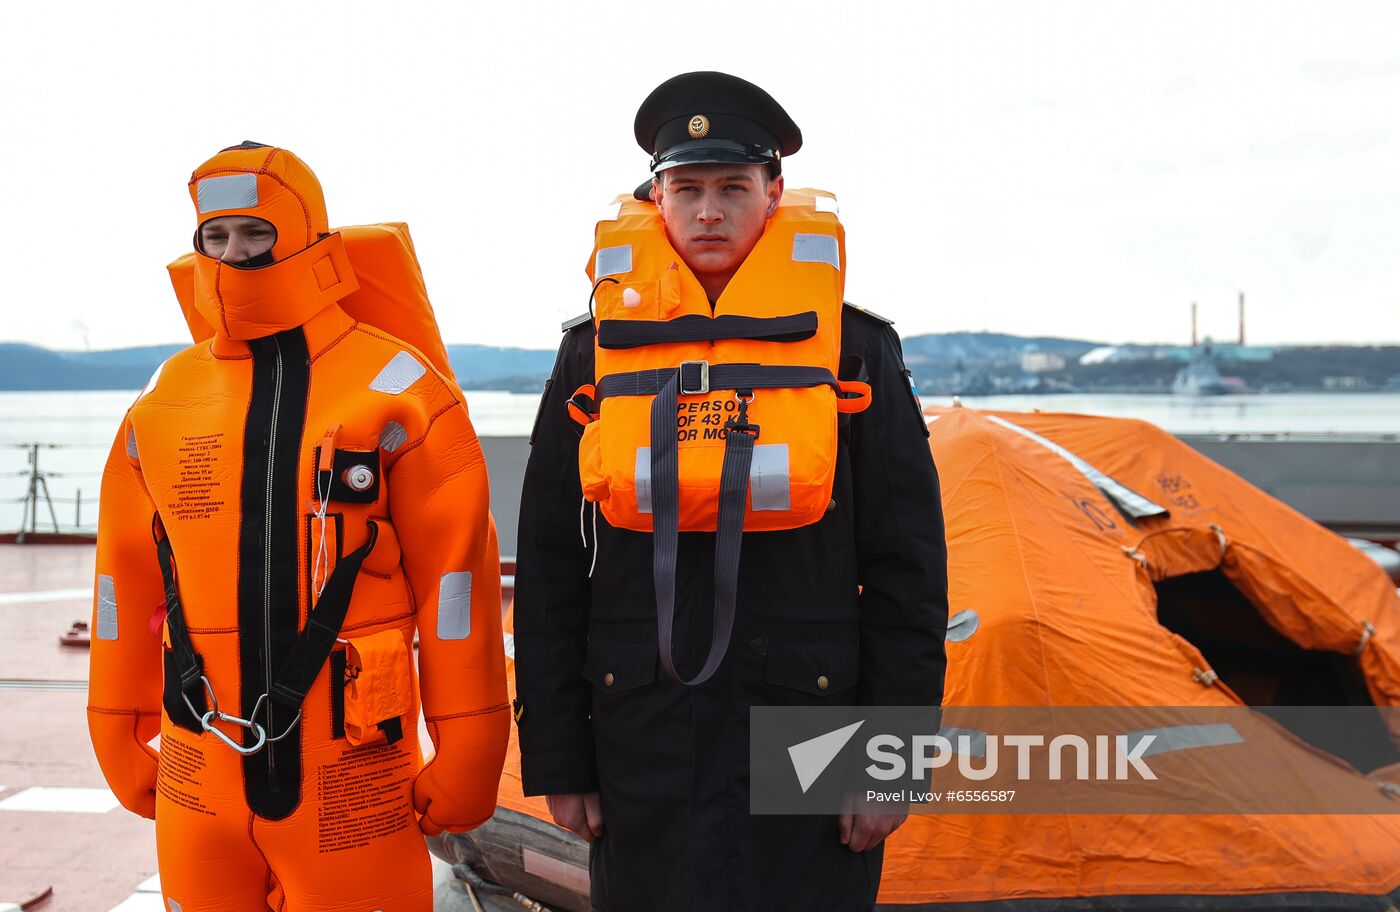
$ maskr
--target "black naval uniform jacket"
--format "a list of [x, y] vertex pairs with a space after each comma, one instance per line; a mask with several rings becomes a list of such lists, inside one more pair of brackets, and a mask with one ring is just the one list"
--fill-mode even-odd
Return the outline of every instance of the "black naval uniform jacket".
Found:
[[[582, 520], [577, 453], [581, 431], [566, 413], [566, 400], [579, 385], [594, 382], [593, 325], [586, 320], [566, 332], [536, 420], [521, 503], [514, 613], [519, 735], [526, 795], [600, 792], [605, 834], [591, 847], [592, 904], [600, 912], [709, 912], [713, 910], [866, 910], [874, 906], [884, 846], [858, 855], [841, 845], [834, 816], [756, 816], [749, 813], [749, 707], [753, 705], [938, 705], [943, 694], [947, 611], [946, 550], [938, 480], [897, 335], [886, 321], [847, 305], [842, 318], [842, 379], [853, 379], [862, 365], [874, 392], [869, 409], [842, 421], [832, 502], [822, 520], [795, 530], [744, 534], [740, 567], [736, 625], [726, 658], [712, 679], [694, 688], [673, 683], [659, 668], [650, 535], [610, 527], [589, 505]], [[713, 533], [681, 533], [676, 592], [675, 657], [679, 673], [693, 676], [708, 650], [713, 609]]]

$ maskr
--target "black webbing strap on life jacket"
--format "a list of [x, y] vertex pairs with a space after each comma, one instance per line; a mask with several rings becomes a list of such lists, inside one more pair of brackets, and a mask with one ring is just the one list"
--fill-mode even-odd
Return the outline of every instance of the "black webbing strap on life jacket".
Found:
[[747, 421], [747, 398], [741, 397], [740, 415], [727, 421], [716, 531], [714, 577], [715, 595], [711, 644], [705, 662], [692, 679], [682, 678], [675, 668], [673, 650], [679, 521], [678, 449], [675, 426], [681, 371], [673, 369], [671, 379], [654, 398], [651, 413], [651, 451], [654, 585], [658, 615], [658, 641], [660, 661], [668, 677], [689, 687], [705, 682], [717, 671], [726, 653], [735, 623], [737, 595], [737, 579], [751, 464], [759, 427]]
[[687, 314], [667, 321], [606, 319], [598, 322], [597, 343], [600, 348], [614, 350], [635, 348], [655, 344], [732, 340], [784, 342], [797, 342], [812, 338], [818, 330], [818, 315], [814, 310], [801, 313], [772, 317], [756, 317], [730, 314], [711, 317], [698, 314]]
[[[597, 403], [610, 396], [654, 395], [650, 418], [650, 456], [653, 533], [653, 574], [658, 616], [658, 642], [661, 665], [671, 679], [689, 686], [701, 684], [716, 672], [726, 653], [735, 623], [738, 569], [752, 460], [759, 426], [748, 422], [746, 409], [755, 389], [830, 387], [841, 397], [840, 381], [827, 368], [749, 363], [713, 364], [703, 361], [685, 361], [678, 367], [615, 373], [600, 378], [595, 386]], [[679, 526], [679, 464], [675, 422], [680, 395], [705, 395], [713, 390], [735, 390], [741, 403], [738, 416], [727, 421], [717, 517], [714, 577], [715, 595], [711, 645], [704, 664], [692, 680], [683, 679], [675, 669], [672, 637], [674, 625]]]
[[[598, 383], [598, 400], [610, 395], [654, 395], [651, 413], [651, 480], [653, 528], [653, 572], [658, 615], [658, 644], [661, 663], [669, 678], [690, 686], [705, 682], [716, 672], [725, 655], [735, 622], [738, 571], [752, 459], [759, 426], [748, 422], [747, 408], [754, 389], [799, 388], [828, 385], [839, 391], [839, 383], [828, 369], [801, 366], [684, 362], [680, 367], [606, 375]], [[739, 415], [727, 421], [717, 514], [714, 575], [715, 595], [711, 643], [704, 663], [693, 679], [683, 679], [675, 668], [673, 642], [679, 523], [679, 473], [675, 418], [680, 394], [703, 394], [715, 389], [734, 389], [740, 397]]]
[[614, 373], [603, 377], [596, 383], [596, 403], [610, 396], [659, 395], [673, 378], [677, 381], [679, 394], [690, 395], [706, 394], [712, 390], [746, 390], [830, 386], [841, 396], [840, 383], [829, 369], [808, 366], [764, 365], [752, 363], [713, 364], [703, 361], [685, 361], [678, 367]]
[[[302, 702], [333, 648], [347, 614], [359, 569], [377, 541], [377, 524], [370, 520], [367, 540], [362, 546], [338, 561], [287, 658], [277, 673], [269, 698], [293, 710], [300, 710]], [[173, 549], [168, 535], [162, 535], [158, 515], [154, 522], [158, 557], [164, 582], [166, 606], [166, 622], [181, 691], [197, 705], [204, 699], [202, 658], [194, 649], [176, 582]]]

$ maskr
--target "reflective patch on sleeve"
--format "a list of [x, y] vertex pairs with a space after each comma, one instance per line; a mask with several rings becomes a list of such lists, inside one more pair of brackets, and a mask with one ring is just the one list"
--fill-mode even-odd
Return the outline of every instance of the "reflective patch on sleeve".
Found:
[[103, 640], [117, 640], [119, 632], [118, 623], [118, 608], [116, 599], [114, 577], [105, 574], [98, 576], [98, 598], [96, 638]]
[[751, 507], [753, 511], [786, 511], [791, 509], [789, 457], [789, 448], [787, 444], [755, 445], [750, 471], [750, 489]]
[[399, 351], [384, 367], [369, 384], [370, 390], [391, 395], [400, 395], [426, 374], [426, 368], [406, 351]]
[[507, 657], [515, 659], [515, 641], [512, 633], [508, 632], [503, 632], [503, 641], [504, 651]]
[[639, 447], [636, 454], [635, 471], [634, 470], [637, 508], [638, 513], [648, 514], [652, 513], [651, 484], [650, 447]]
[[256, 208], [258, 204], [257, 179], [255, 174], [236, 174], [202, 179], [197, 186], [198, 211], [202, 215], [223, 210]]
[[818, 212], [826, 212], [839, 215], [839, 207], [836, 198], [831, 196], [819, 195], [814, 197], [814, 209]]
[[826, 263], [840, 270], [839, 246], [835, 236], [823, 234], [799, 234], [794, 234], [792, 260], [796, 262]]
[[632, 271], [633, 253], [632, 245], [623, 245], [618, 247], [603, 248], [597, 251], [595, 262], [594, 280], [608, 276], [626, 273]]
[[976, 609], [965, 609], [957, 612], [950, 617], [947, 624], [945, 638], [949, 642], [963, 642], [970, 638], [977, 630], [980, 625], [980, 617]]
[[126, 452], [131, 459], [139, 461], [139, 454], [134, 428], [129, 426], [126, 442]]
[[390, 421], [383, 427], [379, 439], [379, 446], [387, 452], [392, 453], [409, 440], [406, 429], [398, 422]]
[[182, 906], [172, 898], [167, 899], [169, 908], [169, 912], [182, 912]]
[[463, 640], [470, 636], [472, 576], [471, 571], [447, 572], [441, 576], [438, 597], [438, 612], [437, 635], [440, 640]]

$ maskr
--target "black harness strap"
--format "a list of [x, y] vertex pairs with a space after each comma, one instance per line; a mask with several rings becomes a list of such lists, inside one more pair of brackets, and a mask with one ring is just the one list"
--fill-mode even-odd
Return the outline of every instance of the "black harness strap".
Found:
[[605, 350], [627, 349], [657, 344], [744, 339], [755, 341], [784, 342], [798, 342], [814, 337], [818, 328], [818, 317], [815, 310], [796, 314], [773, 317], [756, 317], [737, 315], [706, 316], [698, 314], [689, 314], [665, 321], [608, 319], [599, 322], [597, 332], [598, 345]]
[[[708, 364], [704, 362], [683, 362], [683, 366], [609, 374], [600, 379], [596, 385], [596, 402], [611, 396], [659, 395], [673, 378], [677, 381], [677, 394], [696, 395], [715, 390], [806, 388], [826, 385], [840, 394], [839, 380], [828, 369], [808, 366], [766, 365], [747, 363], [725, 364]], [[672, 422], [676, 402], [672, 400]], [[653, 420], [653, 438], [657, 432]]]
[[160, 534], [163, 530], [157, 513], [153, 518], [153, 530], [163, 582], [166, 607], [166, 622], [168, 627], [175, 666], [179, 677], [179, 689], [197, 705], [202, 705], [205, 696], [200, 685], [203, 674], [202, 658], [195, 652], [184, 615], [176, 581], [172, 547], [168, 535]]
[[[359, 569], [377, 541], [377, 524], [370, 520], [365, 544], [338, 562], [288, 656], [275, 678], [269, 697], [284, 707], [298, 711], [312, 684], [330, 655], [347, 614]], [[203, 670], [202, 657], [195, 651], [186, 621], [176, 582], [173, 552], [169, 537], [156, 534], [157, 552], [164, 582], [166, 605], [166, 620], [181, 690], [197, 704], [205, 698], [202, 688]], [[159, 528], [158, 516], [154, 524]]]
[[334, 647], [348, 612], [355, 581], [362, 563], [377, 542], [377, 523], [368, 521], [368, 538], [363, 545], [340, 560], [328, 578], [323, 590], [290, 652], [276, 675], [269, 696], [273, 701], [291, 710], [299, 710], [307, 694]]

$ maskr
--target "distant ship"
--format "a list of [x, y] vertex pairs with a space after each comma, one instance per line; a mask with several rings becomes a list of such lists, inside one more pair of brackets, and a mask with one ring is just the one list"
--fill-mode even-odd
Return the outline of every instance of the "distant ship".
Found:
[[1178, 372], [1174, 379], [1172, 389], [1176, 395], [1204, 396], [1221, 395], [1230, 391], [1217, 367], [1211, 345], [1207, 342], [1196, 351], [1189, 363]]

